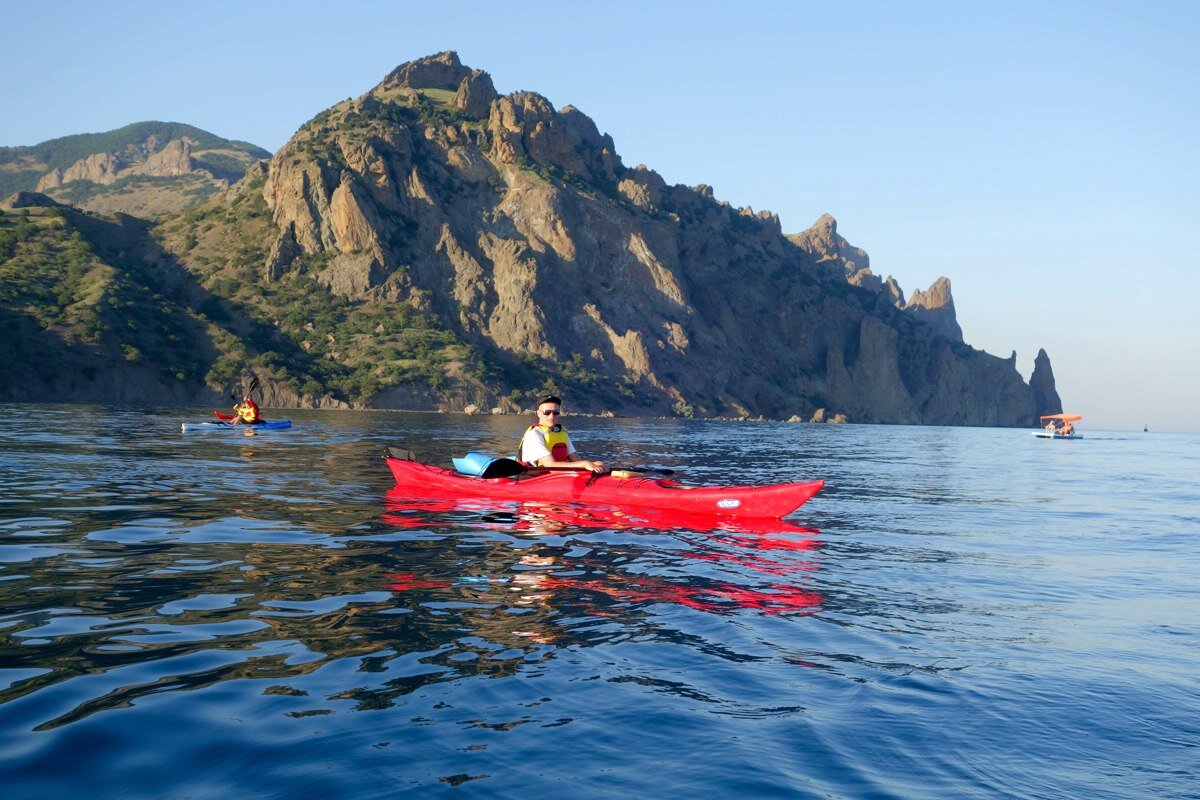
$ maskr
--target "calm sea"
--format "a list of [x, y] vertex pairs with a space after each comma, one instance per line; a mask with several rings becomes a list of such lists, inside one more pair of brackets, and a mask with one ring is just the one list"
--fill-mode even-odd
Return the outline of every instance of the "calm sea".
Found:
[[466, 507], [393, 498], [381, 449], [399, 444], [438, 464], [472, 449], [512, 450], [525, 421], [517, 418], [395, 413], [291, 412], [292, 431], [180, 433], [180, 421], [203, 419], [204, 410], [0, 405], [0, 792], [4, 797], [171, 798], [485, 797], [1200, 798], [1200, 435], [1090, 431], [1082, 441], [1041, 441], [1024, 430], [568, 419], [579, 449], [617, 464], [671, 467], [699, 483], [827, 479], [827, 488], [782, 524], [656, 529], [616, 516], [566, 508]]

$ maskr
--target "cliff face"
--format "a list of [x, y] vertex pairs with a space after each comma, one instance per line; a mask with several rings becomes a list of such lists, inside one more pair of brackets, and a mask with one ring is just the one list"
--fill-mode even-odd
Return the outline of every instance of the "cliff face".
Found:
[[76, 181], [86, 181], [100, 185], [109, 185], [127, 176], [138, 175], [167, 177], [185, 175], [199, 169], [191, 159], [191, 140], [184, 138], [167, 142], [160, 150], [151, 150], [155, 143], [152, 141], [134, 151], [140, 158], [128, 162], [111, 153], [96, 153], [79, 160], [63, 170], [53, 169], [40, 179], [36, 187], [37, 192], [48, 192]]
[[532, 91], [497, 97], [487, 74], [461, 65], [452, 52], [401, 66], [369, 93], [334, 107], [301, 130], [272, 160], [263, 194], [279, 232], [265, 276], [286, 274], [289, 254], [327, 257], [318, 279], [332, 291], [357, 301], [400, 302], [428, 311], [465, 340], [493, 347], [501, 357], [572, 361], [629, 392], [650, 409], [689, 408], [707, 414], [809, 414], [819, 406], [842, 410], [858, 421], [1029, 424], [1036, 409], [1031, 391], [1007, 362], [963, 346], [945, 278], [905, 304], [898, 284], [872, 275], [866, 253], [848, 244], [828, 215], [807, 233], [785, 239], [775, 215], [752, 213], [717, 201], [708, 187], [669, 186], [651, 169], [624, 167], [611, 139], [577, 108], [559, 109]]
[[803, 250], [819, 265], [827, 267], [835, 273], [840, 270], [849, 284], [877, 291], [883, 288], [884, 282], [870, 270], [869, 256], [865, 251], [850, 244], [837, 230], [837, 222], [830, 214], [824, 214], [813, 226], [801, 233], [787, 235], [788, 240]]
[[1055, 381], [1049, 358], [1044, 349], [1039, 349], [1030, 381], [1030, 387], [1035, 399], [1038, 416], [1064, 413], [1061, 400], [1057, 392]]
[[[460, 409], [469, 404], [515, 410], [541, 390], [566, 391], [577, 410], [809, 418], [820, 408], [859, 422], [1033, 425], [1043, 403], [1009, 361], [964, 345], [945, 278], [906, 302], [897, 282], [873, 275], [867, 254], [845, 241], [828, 215], [805, 233], [785, 237], [776, 216], [719, 202], [709, 187], [670, 186], [649, 167], [625, 167], [611, 139], [580, 111], [528, 91], [499, 96], [488, 74], [465, 66], [450, 52], [401, 65], [368, 93], [319, 113], [267, 163], [193, 212], [163, 221], [154, 231], [164, 250], [145, 262], [157, 271], [167, 264], [185, 276], [174, 297], [205, 332], [206, 381], [214, 390], [238, 369], [255, 371], [275, 403]], [[181, 166], [195, 151], [181, 145], [158, 159], [164, 169]], [[113, 164], [99, 159], [78, 168], [100, 177]]]
[[891, 275], [881, 279], [870, 270], [868, 257], [865, 251], [852, 245], [838, 233], [836, 220], [826, 213], [809, 229], [799, 234], [790, 234], [787, 238], [814, 259], [819, 265], [828, 269], [831, 275], [841, 275], [847, 283], [883, 295], [888, 302], [927, 324], [952, 341], [963, 342], [962, 332], [956, 318], [949, 278], [939, 277], [928, 291], [917, 290], [906, 303], [901, 287]]
[[944, 336], [954, 341], [963, 342], [962, 331], [957, 321], [952, 297], [950, 280], [944, 276], [939, 278], [927, 291], [916, 290], [903, 307], [905, 311], [928, 324]]

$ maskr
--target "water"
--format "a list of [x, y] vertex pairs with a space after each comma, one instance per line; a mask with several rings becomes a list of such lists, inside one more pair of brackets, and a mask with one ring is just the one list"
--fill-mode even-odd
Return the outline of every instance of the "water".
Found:
[[858, 798], [1200, 798], [1200, 547], [1200, 435], [1087, 432], [1084, 441], [1040, 441], [1019, 430], [575, 419], [576, 445], [613, 463], [682, 468], [699, 482], [827, 478], [827, 488], [783, 524], [660, 530], [579, 509], [482, 508], [406, 503], [386, 495], [392, 481], [380, 457], [384, 445], [402, 445], [437, 463], [470, 449], [512, 450], [523, 420], [426, 414], [292, 412], [297, 429], [267, 434], [179, 433], [179, 422], [202, 418], [203, 410], [0, 406], [0, 781], [5, 797], [139, 798], [465, 796], [700, 796]]

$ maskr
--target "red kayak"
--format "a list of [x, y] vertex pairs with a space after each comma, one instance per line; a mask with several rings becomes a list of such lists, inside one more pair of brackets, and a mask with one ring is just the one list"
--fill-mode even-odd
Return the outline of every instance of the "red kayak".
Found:
[[767, 485], [721, 486], [690, 486], [670, 479], [570, 470], [551, 470], [534, 468], [513, 477], [484, 478], [464, 475], [452, 470], [389, 455], [385, 459], [396, 480], [396, 492], [415, 498], [477, 498], [502, 501], [560, 502], [670, 509], [681, 513], [741, 517], [780, 518], [796, 510], [823, 487], [824, 481]]

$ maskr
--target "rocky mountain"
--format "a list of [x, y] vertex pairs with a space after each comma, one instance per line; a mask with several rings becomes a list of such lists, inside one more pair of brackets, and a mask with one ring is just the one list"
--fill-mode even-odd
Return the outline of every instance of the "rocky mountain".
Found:
[[962, 342], [964, 337], [956, 318], [951, 290], [950, 280], [942, 275], [927, 291], [915, 290], [902, 309], [933, 327], [949, 339]]
[[891, 304], [930, 325], [950, 339], [960, 342], [964, 340], [954, 309], [950, 280], [940, 276], [927, 291], [916, 290], [906, 303], [900, 284], [890, 275], [882, 279], [870, 270], [868, 254], [863, 250], [853, 246], [837, 232], [837, 222], [831, 215], [825, 214], [809, 229], [799, 234], [791, 234], [786, 237], [811, 256], [820, 265], [829, 268], [833, 274], [842, 276], [848, 283], [883, 295]]
[[209, 198], [243, 177], [248, 166], [272, 154], [248, 143], [223, 139], [193, 126], [176, 123], [143, 122], [105, 133], [69, 136], [26, 147], [0, 147], [0, 197], [16, 191], [35, 191], [89, 210], [104, 212], [122, 212], [147, 217], [181, 210]]
[[1057, 391], [1052, 369], [1049, 358], [1044, 349], [1039, 349], [1030, 381], [1030, 386], [1035, 398], [1035, 404], [1039, 409], [1041, 414], [1057, 414], [1063, 411], [1062, 403]]
[[804, 233], [785, 237], [775, 214], [732, 208], [705, 186], [668, 185], [652, 168], [624, 166], [612, 139], [572, 105], [559, 109], [534, 91], [499, 95], [489, 76], [447, 52], [401, 65], [370, 91], [317, 114], [265, 165], [251, 167], [240, 182], [194, 208], [146, 226], [139, 247], [101, 248], [105, 257], [167, 278], [159, 295], [198, 330], [195, 351], [205, 376], [179, 379], [196, 398], [251, 370], [268, 386], [268, 403], [461, 409], [469, 405], [515, 411], [539, 391], [566, 391], [574, 410], [622, 413], [820, 418], [843, 414], [852, 421], [1026, 426], [1052, 410], [1058, 395], [1026, 385], [1011, 359], [1000, 359], [964, 344], [945, 279], [906, 302], [896, 281], [871, 274], [867, 254], [844, 240], [828, 215]]
[[[830, 214], [824, 214], [813, 226], [801, 233], [787, 235], [788, 239], [807, 253], [819, 264], [836, 272], [840, 269], [847, 283], [880, 292], [886, 283], [871, 272], [869, 256], [865, 251], [852, 245], [838, 233], [836, 220]], [[902, 294], [898, 302], [903, 305]]]

